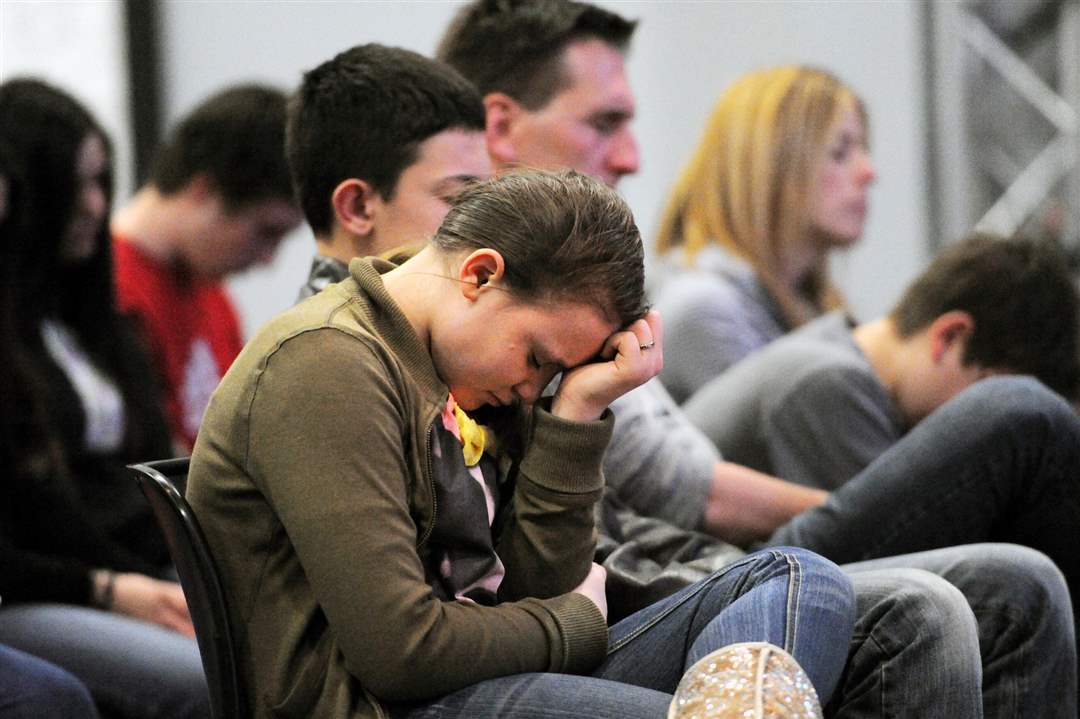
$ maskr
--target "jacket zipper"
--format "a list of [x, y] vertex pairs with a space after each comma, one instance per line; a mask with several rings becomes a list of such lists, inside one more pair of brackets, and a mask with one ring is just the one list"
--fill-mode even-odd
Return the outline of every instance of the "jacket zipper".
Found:
[[427, 480], [430, 492], [432, 509], [431, 518], [428, 525], [419, 539], [416, 546], [418, 550], [425, 544], [433, 531], [438, 512], [438, 505], [435, 484], [433, 474], [431, 443], [435, 431], [433, 424], [435, 420], [432, 420], [432, 423], [428, 425], [425, 442], [425, 461], [427, 473]]
[[389, 715], [384, 710], [379, 700], [377, 699], [369, 692], [361, 686], [360, 687], [369, 703], [375, 710], [377, 719], [390, 719]]

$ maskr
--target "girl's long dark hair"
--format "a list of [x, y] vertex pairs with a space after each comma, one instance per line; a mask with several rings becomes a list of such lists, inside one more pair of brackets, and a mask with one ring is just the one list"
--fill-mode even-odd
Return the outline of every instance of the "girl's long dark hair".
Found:
[[[160, 416], [154, 389], [146, 386], [146, 373], [141, 348], [133, 345], [127, 323], [117, 312], [113, 289], [111, 244], [106, 219], [101, 224], [92, 256], [76, 263], [62, 259], [61, 247], [77, 206], [79, 187], [76, 172], [79, 149], [88, 137], [98, 136], [106, 146], [109, 170], [103, 185], [111, 205], [111, 147], [102, 128], [82, 105], [59, 89], [34, 79], [11, 79], [0, 86], [0, 168], [10, 187], [7, 213], [0, 223], [0, 361], [5, 367], [1, 388], [3, 407], [0, 415], [5, 471], [26, 461], [25, 453], [47, 448], [49, 472], [62, 472], [64, 448], [56, 446], [45, 403], [48, 392], [43, 368], [52, 362], [41, 341], [41, 323], [49, 317], [62, 321], [76, 336], [97, 367], [114, 381], [125, 399], [126, 423], [125, 452], [136, 458], [147, 458], [139, 452], [148, 450], [146, 420]], [[28, 429], [33, 441], [26, 446]]]

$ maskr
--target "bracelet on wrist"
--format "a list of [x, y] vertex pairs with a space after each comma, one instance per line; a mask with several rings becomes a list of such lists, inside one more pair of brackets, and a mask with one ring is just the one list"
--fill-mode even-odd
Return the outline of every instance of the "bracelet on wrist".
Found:
[[92, 580], [92, 601], [94, 606], [100, 609], [107, 610], [111, 610], [113, 605], [113, 598], [115, 585], [116, 573], [107, 569], [100, 569], [94, 571], [91, 576]]

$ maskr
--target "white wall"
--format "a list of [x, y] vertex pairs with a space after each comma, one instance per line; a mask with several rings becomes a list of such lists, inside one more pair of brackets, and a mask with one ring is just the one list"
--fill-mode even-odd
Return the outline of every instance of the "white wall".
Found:
[[[285, 2], [257, 0], [253, 2], [165, 2], [162, 9], [164, 47], [162, 61], [165, 82], [165, 113], [170, 123], [210, 93], [227, 84], [247, 80], [270, 81], [290, 90], [298, 86], [302, 73], [352, 45], [375, 41], [430, 54], [457, 4], [444, 2]], [[270, 317], [292, 304], [307, 275], [315, 244], [307, 227], [286, 238], [272, 266], [255, 269], [230, 281], [230, 287], [239, 307], [248, 336]]]
[[644, 152], [642, 172], [623, 187], [645, 233], [650, 234], [656, 225], [667, 188], [698, 141], [706, 116], [725, 87], [746, 71], [761, 66], [788, 63], [814, 64], [831, 70], [852, 87], [865, 102], [870, 116], [872, 149], [879, 179], [872, 193], [868, 224], [860, 245], [833, 263], [836, 278], [859, 318], [870, 318], [886, 311], [925, 261], [927, 217], [925, 203], [922, 39], [918, 22], [919, 2], [899, 1], [851, 2], [823, 1], [621, 2], [606, 5], [642, 19], [630, 60], [630, 72], [639, 100], [638, 134]]
[[[879, 172], [866, 234], [859, 246], [835, 263], [837, 278], [860, 317], [882, 313], [925, 260], [926, 228], [922, 94], [923, 61], [918, 23], [919, 3], [902, 0], [855, 1], [696, 2], [630, 0], [601, 3], [641, 22], [628, 66], [640, 107], [636, 126], [643, 155], [643, 170], [621, 185], [647, 238], [651, 235], [668, 186], [696, 141], [710, 106], [728, 83], [745, 71], [761, 65], [794, 62], [818, 64], [834, 71], [864, 97], [871, 116], [873, 149]], [[356, 43], [378, 41], [430, 54], [458, 2], [303, 2], [284, 0], [167, 0], [162, 3], [164, 111], [170, 123], [225, 83], [256, 79], [294, 88], [303, 71]], [[119, 2], [40, 3], [0, 0], [1, 76], [36, 67], [89, 103], [116, 139], [125, 169], [128, 144]], [[305, 275], [313, 245], [309, 232], [302, 230], [287, 240], [272, 267], [249, 273], [231, 282], [248, 333], [292, 301]]]
[[133, 175], [131, 171], [132, 153], [131, 128], [127, 104], [128, 81], [123, 23], [123, 4], [118, 0], [55, 0], [51, 2], [36, 0], [0, 0], [0, 82], [16, 76], [32, 75], [46, 80], [70, 93], [88, 107], [113, 140], [116, 157], [116, 181], [117, 197], [124, 197], [130, 193]]

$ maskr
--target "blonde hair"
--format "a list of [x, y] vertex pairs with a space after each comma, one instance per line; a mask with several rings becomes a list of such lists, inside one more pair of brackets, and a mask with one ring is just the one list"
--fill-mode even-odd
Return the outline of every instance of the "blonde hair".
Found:
[[[821, 258], [796, 289], [783, 280], [783, 268], [793, 249], [806, 243], [811, 230], [808, 201], [816, 167], [831, 125], [842, 112], [854, 108], [866, 125], [865, 109], [853, 92], [828, 72], [803, 66], [786, 66], [755, 71], [741, 77], [719, 99], [708, 121], [702, 139], [669, 196], [657, 235], [656, 248], [661, 254], [681, 246], [688, 264], [707, 245], [715, 243], [749, 262], [778, 303], [790, 327], [798, 326], [820, 311], [842, 306], [842, 299], [828, 277], [826, 261]], [[807, 310], [806, 299], [816, 307], [814, 312]]]

